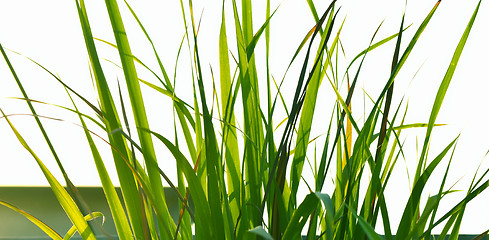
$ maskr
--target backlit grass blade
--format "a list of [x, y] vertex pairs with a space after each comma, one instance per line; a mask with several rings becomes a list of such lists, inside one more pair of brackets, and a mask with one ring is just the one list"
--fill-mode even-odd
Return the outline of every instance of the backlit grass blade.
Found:
[[108, 134], [122, 127], [115, 106], [111, 92], [102, 69], [90, 27], [85, 7], [84, 0], [76, 1], [81, 25], [90, 62], [94, 77], [100, 103], [101, 109], [104, 113], [103, 117], [107, 130], [115, 165], [117, 171], [126, 208], [134, 236], [138, 239], [144, 239], [142, 227], [142, 221], [143, 214], [141, 211], [141, 200], [138, 196], [138, 191], [133, 173], [127, 164], [125, 159], [129, 159], [128, 148], [126, 142], [121, 134]]
[[408, 235], [412, 228], [411, 224], [414, 218], [419, 205], [421, 194], [430, 176], [433, 171], [444, 157], [450, 148], [454, 145], [458, 138], [458, 136], [429, 164], [423, 172], [419, 179], [414, 186], [411, 194], [405, 208], [400, 222], [398, 228], [396, 235], [396, 239], [407, 239]]
[[[143, 151], [144, 160], [147, 166], [152, 166], [151, 164], [156, 162], [156, 156], [152, 140], [150, 133], [140, 129], [150, 129], [146, 114], [146, 109], [144, 104], [137, 74], [132, 56], [131, 50], [122, 20], [117, 2], [114, 0], [106, 0], [105, 2], [118, 48], [119, 54], [121, 61], [134, 117], [140, 143]], [[163, 213], [162, 217], [165, 222], [159, 223], [161, 237], [165, 236], [171, 239], [176, 227], [169, 213], [164, 194], [161, 179], [158, 170], [153, 167], [148, 167], [147, 170], [150, 181], [152, 193], [155, 195], [155, 207], [159, 208], [159, 212]]]
[[[94, 212], [85, 216], [84, 218], [87, 222], [95, 219], [101, 217], [104, 219], [105, 218], [103, 214], [100, 212]], [[65, 240], [71, 239], [71, 238], [77, 231], [76, 227], [74, 226], [72, 226], [68, 231], [63, 238]]]
[[227, 196], [222, 167], [221, 159], [217, 144], [217, 140], [212, 121], [212, 117], [207, 105], [204, 86], [203, 82], [203, 78], [198, 48], [197, 33], [195, 26], [192, 4], [189, 0], [191, 21], [192, 27], [195, 58], [195, 65], [197, 72], [196, 78], [198, 86], [203, 114], [204, 131], [205, 157], [208, 183], [207, 184], [207, 196], [211, 212], [211, 220], [213, 223], [213, 233], [215, 238], [222, 239], [226, 236], [230, 237], [230, 235], [233, 231], [232, 226], [229, 226], [225, 219], [226, 215], [230, 209], [226, 206], [222, 206], [224, 200], [223, 200], [221, 196]]
[[[325, 58], [324, 63], [321, 62], [319, 66], [314, 69], [314, 73], [310, 77], [304, 99], [304, 101], [298, 127], [296, 149], [291, 165], [291, 174], [290, 178], [291, 184], [291, 197], [290, 199], [293, 207], [295, 204], [297, 191], [299, 186], [300, 178], [302, 172], [307, 150], [311, 129], [313, 119], [316, 106], [316, 102], [320, 86], [324, 75], [325, 69], [329, 67], [331, 59], [330, 57], [333, 50], [334, 50], [339, 39], [339, 32], [333, 40], [330, 47], [328, 49], [327, 44], [331, 35], [334, 24], [334, 14], [330, 14], [329, 20], [326, 26], [327, 30], [321, 37], [321, 44], [317, 54], [316, 61], [324, 61], [321, 59]], [[324, 57], [318, 57], [325, 52]]]
[[[83, 204], [84, 202], [78, 191], [69, 178], [50, 139], [41, 122], [31, 102], [27, 100], [27, 104], [43, 136], [43, 137], [47, 144], [62, 174], [64, 179], [67, 186], [67, 189], [69, 193], [74, 199], [77, 205], [82, 208], [82, 211], [87, 209], [84, 209], [86, 205]], [[0, 43], [0, 50], [19, 88], [22, 94], [25, 99], [29, 99], [29, 98], [24, 88], [22, 83], [18, 77], [4, 49]], [[39, 64], [43, 69], [47, 70]]]
[[288, 223], [282, 238], [283, 240], [296, 239], [300, 237], [302, 229], [306, 223], [310, 214], [313, 212], [319, 202], [319, 198], [313, 193], [309, 193], [300, 205], [295, 210], [289, 222]]
[[55, 240], [62, 240], [63, 238], [54, 230], [40, 220], [26, 212], [6, 202], [0, 200], [0, 204], [5, 206], [21, 214], [37, 226], [45, 233], [50, 237]]
[[[158, 134], [153, 133], [171, 152], [175, 158], [175, 159], [185, 175], [188, 185], [189, 190], [192, 196], [193, 201], [195, 205], [195, 222], [205, 224], [196, 224], [195, 228], [195, 235], [196, 239], [216, 239], [212, 237], [214, 236], [213, 229], [216, 226], [211, 226], [214, 224], [208, 224], [211, 218], [211, 210], [203, 188], [193, 169], [185, 157], [176, 146], [163, 136]], [[222, 225], [218, 227], [222, 227]]]
[[[122, 205], [120, 201], [119, 197], [109, 176], [102, 158], [84, 121], [80, 113], [78, 115], [84, 131], [91, 150], [92, 154], [102, 185], [103, 190], [113, 217], [115, 226], [118, 233], [119, 239], [123, 240], [128, 239], [132, 239], [133, 235], [126, 215]], [[78, 113], [78, 110], [73, 100], [72, 101], [73, 104]]]
[[465, 30], [456, 48], [449, 66], [445, 75], [441, 83], [434, 101], [430, 117], [426, 134], [425, 139], [418, 164], [414, 181], [416, 182], [421, 174], [422, 167], [425, 157], [427, 153], [428, 144], [430, 140], [431, 133], [443, 101], [451, 81], [459, 60], [466, 42], [478, 12], [481, 1], [479, 1]]
[[86, 221], [83, 217], [82, 213], [68, 193], [63, 187], [56, 179], [51, 173], [48, 169], [29, 146], [25, 140], [16, 129], [2, 110], [0, 108], [0, 111], [12, 130], [23, 147], [28, 151], [38, 164], [50, 186], [54, 194], [63, 208], [65, 212], [76, 227], [83, 239], [88, 240], [86, 239], [94, 240], [96, 239], [91, 229]]
[[232, 92], [231, 72], [229, 62], [228, 47], [226, 29], [224, 5], [224, 1], [223, 0], [222, 19], [219, 40], [219, 48], [220, 78], [221, 94], [222, 114], [224, 123], [222, 124], [223, 138], [223, 143], [226, 149], [224, 154], [228, 175], [227, 173], [228, 185], [228, 194], [234, 196], [234, 199], [230, 199], [230, 206], [234, 222], [236, 221], [239, 214], [239, 205], [241, 202], [241, 177], [239, 151], [236, 129], [230, 126], [235, 126], [236, 124], [234, 113], [234, 109], [231, 104], [232, 102]]

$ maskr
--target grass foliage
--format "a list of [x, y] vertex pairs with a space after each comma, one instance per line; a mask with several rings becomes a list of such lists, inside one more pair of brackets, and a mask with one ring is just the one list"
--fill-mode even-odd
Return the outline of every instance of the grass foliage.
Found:
[[[480, 0], [466, 26], [439, 88], [427, 123], [406, 124], [402, 102], [395, 102], [393, 97], [396, 77], [440, 5], [437, 1], [419, 26], [406, 26], [403, 19], [398, 31], [380, 41], [373, 35], [369, 46], [350, 62], [347, 69], [339, 70], [338, 55], [342, 54], [341, 37], [342, 21], [336, 17], [340, 9], [334, 1], [320, 13], [312, 0], [307, 1], [317, 24], [304, 31], [304, 36], [288, 66], [299, 66], [296, 88], [285, 91], [270, 73], [270, 30], [275, 12], [270, 6], [270, 0], [254, 4], [266, 4], [266, 18], [258, 30], [253, 29], [252, 0], [232, 1], [231, 8], [222, 7], [218, 45], [219, 68], [215, 75], [205, 76], [199, 49], [205, 48], [198, 41], [199, 23], [194, 14], [192, 0], [180, 2], [185, 25], [185, 34], [180, 47], [188, 46], [192, 61], [184, 68], [191, 73], [190, 85], [193, 98], [184, 99], [175, 92], [175, 84], [138, 15], [126, 1], [106, 0], [105, 4], [115, 39], [114, 43], [94, 38], [84, 0], [75, 0], [76, 7], [88, 54], [92, 78], [97, 94], [96, 103], [78, 93], [57, 76], [33, 60], [65, 88], [74, 105], [61, 107], [78, 116], [93, 158], [120, 239], [209, 239], [300, 239], [303, 233], [307, 239], [383, 239], [375, 229], [381, 223], [385, 239], [428, 239], [436, 226], [442, 229], [442, 237], [450, 233], [450, 239], [457, 238], [466, 205], [489, 186], [489, 180], [484, 180], [487, 170], [473, 181], [464, 198], [444, 214], [437, 211], [444, 196], [452, 193], [445, 184], [457, 137], [432, 159], [428, 157], [431, 136], [444, 98], [479, 9]], [[64, 177], [65, 188], [29, 146], [28, 140], [17, 131], [9, 115], [2, 111], [3, 117], [24, 148], [33, 156], [74, 226], [67, 235], [62, 236], [34, 217], [6, 202], [0, 203], [24, 215], [54, 239], [69, 239], [77, 230], [84, 239], [96, 239], [89, 221], [101, 214], [87, 212], [82, 198], [68, 176], [35, 108], [36, 101], [31, 100], [1, 44], [2, 55], [22, 93], [21, 97], [28, 106]], [[409, 196], [399, 223], [390, 221], [385, 190], [397, 161], [404, 155], [402, 135], [411, 128], [427, 129]], [[357, 120], [351, 107], [358, 80], [364, 71], [363, 65], [371, 51], [391, 41], [396, 43], [392, 53], [391, 74], [363, 117], [363, 123]], [[172, 108], [174, 136], [166, 136], [155, 131], [148, 122], [148, 112], [161, 110], [145, 102], [141, 84], [168, 98]], [[147, 38], [147, 43], [153, 48], [159, 69], [151, 69], [132, 53], [120, 8], [128, 8]], [[324, 137], [312, 137], [314, 115], [321, 111], [318, 100], [320, 86], [325, 84], [336, 94], [336, 101], [330, 103], [333, 107]], [[98, 54], [95, 42], [103, 42], [105, 47], [117, 49], [124, 77], [118, 89], [110, 87], [115, 80], [104, 73], [103, 60]], [[425, 188], [434, 171], [448, 158], [445, 174], [437, 193], [424, 202]], [[171, 182], [155, 148], [156, 143], [166, 146], [176, 164], [177, 182]], [[171, 219], [164, 193], [164, 184], [177, 193], [181, 210], [178, 222]], [[109, 160], [114, 162], [123, 197], [119, 199], [105, 165]], [[265, 43], [265, 66], [257, 66], [256, 45]], [[307, 163], [313, 171], [314, 182], [305, 182], [302, 177]], [[139, 67], [153, 73], [155, 82], [139, 78]], [[80, 112], [75, 102], [81, 100], [92, 112]], [[102, 156], [100, 148], [111, 148], [112, 158]], [[407, 28], [416, 31], [411, 38], [403, 37]], [[286, 119], [277, 119], [278, 111], [285, 111]], [[107, 144], [97, 145], [94, 138], [102, 138]], [[301, 188], [308, 188], [307, 196], [299, 194]], [[334, 187], [330, 189], [324, 186], [331, 179]], [[230, 42], [229, 34], [236, 35], [235, 42]], [[258, 74], [264, 67], [266, 75]], [[191, 196], [194, 206], [188, 205]], [[232, 44], [237, 50], [229, 51]], [[397, 232], [391, 231], [396, 223]], [[292, 93], [291, 99], [283, 95]], [[103, 131], [105, 136], [94, 134]]]

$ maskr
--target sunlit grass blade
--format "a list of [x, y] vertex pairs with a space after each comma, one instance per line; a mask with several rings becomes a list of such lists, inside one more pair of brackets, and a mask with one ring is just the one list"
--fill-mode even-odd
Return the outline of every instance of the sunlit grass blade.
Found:
[[74, 201], [67, 192], [51, 173], [48, 169], [44, 164], [29, 146], [25, 140], [20, 134], [10, 121], [1, 108], [0, 110], [3, 116], [16, 136], [19, 142], [31, 155], [35, 160], [41, 169], [53, 192], [56, 197], [68, 216], [72, 222], [76, 227], [80, 234], [85, 240], [90, 239], [96, 239], [91, 229], [86, 221], [83, 217], [82, 213]]
[[45, 233], [50, 237], [55, 240], [59, 240], [64, 239], [57, 232], [47, 225], [40, 220], [26, 212], [6, 202], [0, 200], [0, 204], [13, 210], [24, 216], [33, 223], [37, 226]]
[[[144, 104], [137, 74], [129, 43], [117, 2], [114, 0], [107, 0], [105, 1], [118, 49], [119, 55], [122, 64], [128, 92], [136, 127], [138, 134], [144, 160], [147, 166], [153, 166], [152, 164], [156, 163], [156, 156], [151, 136], [151, 134], [141, 129], [150, 129], [147, 118], [145, 105]], [[151, 189], [155, 197], [155, 207], [159, 209], [159, 212], [163, 214], [162, 218], [164, 222], [158, 222], [161, 237], [173, 238], [172, 234], [175, 230], [176, 226], [169, 213], [165, 198], [159, 171], [153, 167], [148, 167], [147, 170], [150, 181]]]
[[[196, 175], [195, 172], [185, 157], [176, 146], [163, 136], [159, 134], [153, 133], [171, 152], [175, 159], [185, 175], [186, 179], [188, 183], [188, 187], [193, 199], [195, 206], [195, 221], [199, 223], [209, 223], [209, 219], [211, 219], [211, 211], [209, 203], [205, 195], [204, 189]], [[214, 233], [212, 224], [198, 224], [194, 227], [196, 227], [195, 234], [196, 239], [213, 239]]]
[[228, 48], [226, 28], [224, 6], [223, 4], [221, 26], [219, 38], [219, 55], [220, 77], [221, 94], [222, 114], [224, 123], [222, 124], [223, 142], [225, 148], [224, 156], [228, 173], [227, 177], [228, 181], [228, 194], [233, 196], [234, 199], [230, 199], [230, 207], [233, 218], [233, 221], [236, 221], [239, 214], [239, 204], [241, 204], [241, 177], [239, 151], [239, 146], [237, 140], [236, 129], [230, 126], [235, 126], [236, 124], [234, 113], [234, 109], [231, 104], [233, 100], [232, 89], [231, 72], [229, 62]]
[[396, 239], [407, 239], [408, 235], [411, 230], [413, 226], [411, 224], [414, 218], [418, 208], [422, 192], [431, 174], [441, 161], [449, 150], [454, 145], [458, 138], [458, 136], [429, 164], [423, 172], [419, 179], [414, 186], [411, 194], [405, 208], [400, 222], [398, 228], [396, 235]]
[[[105, 218], [103, 214], [100, 212], [92, 212], [84, 217], [84, 218], [87, 222], [95, 219], [100, 217], [104, 219]], [[72, 226], [68, 231], [63, 238], [65, 240], [71, 239], [72, 236], [77, 232], [77, 228], [74, 226]]]
[[414, 181], [416, 182], [421, 174], [422, 167], [427, 151], [428, 144], [430, 140], [431, 133], [440, 109], [449, 86], [461, 55], [466, 42], [473, 25], [478, 12], [481, 2], [480, 0], [475, 9], [471, 18], [468, 23], [464, 32], [456, 48], [449, 66], [445, 75], [441, 83], [434, 101], [428, 124], [429, 124], [426, 133], [425, 139], [418, 164]]
[[[27, 100], [27, 104], [38, 126], [38, 127], [42, 134], [44, 139], [46, 142], [62, 174], [66, 184], [68, 192], [74, 199], [74, 200], [79, 207], [81, 207], [83, 212], [89, 211], [88, 210], [83, 200], [78, 191], [69, 178], [49, 137], [36, 112], [31, 102]], [[24, 88], [22, 83], [17, 75], [15, 70], [12, 65], [4, 49], [0, 43], [0, 50], [22, 94], [25, 99], [29, 99], [28, 95]], [[43, 66], [34, 62], [46, 70]]]
[[[126, 239], [132, 239], [133, 235], [126, 215], [118, 195], [107, 171], [105, 165], [96, 145], [87, 127], [85, 122], [80, 114], [78, 114], [81, 123], [84, 131], [91, 150], [92, 154], [102, 185], [103, 190], [113, 217], [115, 226], [118, 233], [119, 239], [123, 240]], [[70, 98], [77, 112], [78, 110], [70, 95]]]
[[[112, 147], [112, 153], [119, 179], [124, 200], [133, 232], [136, 238], [140, 239], [144, 239], [142, 227], [142, 221], [143, 214], [140, 210], [141, 200], [138, 196], [138, 191], [133, 173], [126, 163], [126, 159], [129, 159], [128, 148], [126, 142], [121, 134], [108, 134], [109, 140]], [[122, 127], [114, 103], [113, 98], [101, 66], [100, 62], [93, 38], [85, 7], [84, 0], [76, 1], [81, 26], [83, 33], [87, 50], [91, 65], [101, 107], [104, 114], [104, 119], [107, 130], [107, 134]]]
[[[320, 86], [323, 79], [325, 70], [329, 67], [331, 60], [330, 56], [335, 48], [338, 41], [341, 28], [332, 42], [330, 47], [326, 47], [331, 35], [335, 20], [335, 14], [331, 14], [326, 25], [327, 31], [322, 34], [321, 44], [318, 50], [315, 64], [319, 64], [310, 75], [308, 81], [307, 89], [304, 97], [304, 101], [298, 127], [296, 147], [295, 146], [296, 151], [291, 164], [291, 174], [290, 178], [291, 184], [291, 196], [290, 200], [292, 205], [288, 206], [291, 207], [295, 205], [297, 191], [299, 186], [300, 178], [302, 172], [307, 150], [315, 110], [316, 106], [316, 102]], [[324, 57], [318, 57], [322, 55], [323, 53]], [[322, 63], [316, 63], [320, 61]], [[325, 59], [323, 64], [323, 59]]]

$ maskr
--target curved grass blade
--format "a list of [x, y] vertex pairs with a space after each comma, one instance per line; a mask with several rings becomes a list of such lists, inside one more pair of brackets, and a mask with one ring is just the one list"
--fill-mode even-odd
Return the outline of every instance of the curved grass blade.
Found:
[[[156, 163], [156, 156], [152, 140], [150, 133], [140, 130], [143, 129], [149, 129], [149, 126], [146, 113], [146, 109], [144, 104], [137, 74], [132, 56], [131, 50], [119, 9], [116, 0], [106, 0], [105, 2], [118, 48], [119, 55], [122, 65], [134, 117], [144, 160], [147, 166], [153, 166], [152, 164]], [[162, 217], [164, 222], [158, 223], [161, 236], [169, 239], [173, 238], [172, 234], [175, 230], [176, 226], [169, 213], [165, 198], [161, 179], [158, 170], [153, 167], [148, 167], [147, 170], [150, 181], [151, 189], [156, 199], [155, 205], [163, 215]]]
[[24, 211], [6, 202], [0, 200], [0, 204], [5, 206], [21, 214], [37, 226], [50, 237], [55, 240], [62, 240], [63, 238], [54, 230], [40, 220]]
[[421, 168], [423, 164], [425, 157], [427, 153], [428, 144], [430, 140], [431, 133], [443, 101], [445, 96], [456, 68], [464, 47], [478, 12], [481, 1], [479, 2], [473, 13], [473, 14], [467, 25], [465, 30], [456, 48], [449, 66], [445, 75], [441, 83], [434, 101], [430, 117], [426, 134], [425, 139], [418, 164], [415, 177], [415, 182], [417, 181], [421, 173]]
[[[82, 114], [78, 114], [81, 123], [84, 131], [91, 150], [92, 154], [102, 185], [103, 190], [113, 217], [115, 226], [118, 233], [119, 239], [123, 240], [128, 239], [132, 239], [133, 235], [126, 215], [117, 193], [111, 180], [109, 176], [102, 158], [95, 144], [81, 115]], [[69, 92], [68, 94], [77, 112], [79, 112]]]
[[[144, 215], [140, 208], [142, 199], [139, 198], [134, 172], [127, 160], [129, 155], [126, 142], [121, 134], [108, 134], [110, 144], [124, 199], [126, 208], [134, 234], [137, 239], [144, 239], [144, 235], [142, 225]], [[107, 127], [107, 134], [116, 129], [122, 128], [113, 99], [112, 94], [109, 88], [98, 56], [85, 7], [84, 0], [77, 0], [77, 5], [80, 22], [84, 37], [86, 46], [96, 85], [101, 108], [104, 113], [104, 120]]]
[[[73, 198], [76, 203], [82, 210], [84, 212], [88, 211], [88, 208], [85, 203], [83, 199], [74, 185], [71, 181], [67, 174], [51, 141], [40, 120], [31, 102], [27, 101], [28, 106], [47, 144], [62, 174], [66, 184], [68, 192]], [[0, 43], [0, 50], [14, 78], [22, 94], [25, 99], [29, 99], [29, 98], [23, 86], [7, 56], [4, 49]], [[32, 60], [32, 61], [47, 71], [43, 66]]]
[[10, 121], [1, 108], [0, 111], [14, 133], [18, 139], [19, 143], [28, 151], [35, 160], [41, 169], [53, 192], [66, 213], [74, 225], [75, 225], [83, 239], [88, 240], [86, 239], [94, 240], [96, 239], [91, 229], [88, 225], [86, 221], [83, 217], [82, 213], [74, 201], [65, 189], [61, 185], [29, 146], [25, 140], [20, 134]]
[[[104, 215], [100, 212], [94, 212], [87, 215], [84, 218], [87, 222], [95, 219], [101, 217], [104, 219], [105, 219]], [[76, 227], [74, 226], [72, 226], [65, 235], [63, 239], [63, 240], [67, 240], [71, 239], [71, 238], [77, 231]]]

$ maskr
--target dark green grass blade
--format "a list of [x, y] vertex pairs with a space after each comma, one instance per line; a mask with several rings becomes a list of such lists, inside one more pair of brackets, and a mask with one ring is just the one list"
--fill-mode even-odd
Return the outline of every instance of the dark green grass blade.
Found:
[[[290, 207], [295, 205], [297, 191], [299, 187], [300, 177], [301, 176], [306, 155], [314, 114], [316, 107], [316, 102], [320, 85], [324, 76], [323, 72], [327, 69], [332, 60], [330, 57], [339, 39], [340, 32], [337, 33], [331, 44], [330, 50], [326, 45], [330, 37], [334, 23], [333, 13], [332, 15], [331, 13], [329, 21], [326, 27], [328, 30], [322, 35], [320, 51], [326, 51], [327, 53], [325, 57], [326, 59], [323, 67], [317, 67], [314, 72], [308, 85], [307, 91], [305, 95], [304, 104], [300, 118], [299, 123], [294, 157], [291, 164], [291, 175], [290, 179], [291, 183], [291, 196], [290, 200], [292, 205]], [[318, 52], [319, 56], [322, 53]]]
[[309, 217], [316, 208], [316, 207], [319, 202], [319, 198], [314, 193], [310, 193], [297, 208], [294, 212], [290, 220], [287, 224], [287, 227], [281, 239], [286, 240], [293, 239], [297, 239], [301, 234], [302, 229], [306, 223]]

